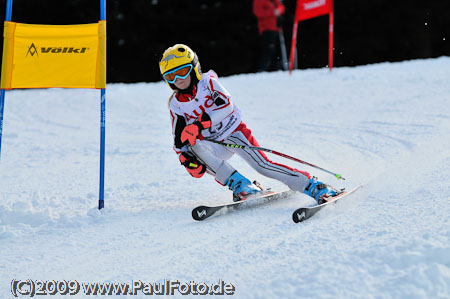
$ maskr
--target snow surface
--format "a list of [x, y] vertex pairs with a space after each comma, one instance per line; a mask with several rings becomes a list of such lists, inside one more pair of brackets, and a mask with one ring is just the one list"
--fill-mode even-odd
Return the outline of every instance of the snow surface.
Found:
[[[95, 90], [19, 90], [7, 92], [0, 171], [0, 298], [12, 298], [11, 283], [12, 279], [57, 280], [76, 280], [80, 282], [162, 282], [166, 280], [213, 284], [222, 280], [235, 286], [234, 298], [450, 298], [450, 56], [433, 59], [379, 64], [350, 68], [299, 70], [290, 75], [283, 72], [237, 75], [220, 79], [243, 111], [245, 120], [260, 144], [342, 174], [347, 180], [338, 182], [333, 176], [270, 154], [272, 160], [308, 171], [338, 188], [349, 188], [363, 183], [363, 188], [352, 196], [324, 210], [306, 222], [294, 225], [290, 216], [297, 207], [314, 204], [312, 199], [303, 194], [249, 209], [226, 213], [199, 223], [191, 219], [191, 209], [200, 204], [216, 204], [231, 201], [231, 192], [208, 176], [198, 180], [191, 178], [179, 163], [173, 151], [167, 102], [170, 92], [166, 83], [108, 84], [106, 103], [106, 161], [105, 210], [97, 211], [99, 166], [99, 92]], [[238, 157], [233, 157], [230, 162], [245, 175], [275, 189], [284, 188], [281, 184], [258, 175]]]

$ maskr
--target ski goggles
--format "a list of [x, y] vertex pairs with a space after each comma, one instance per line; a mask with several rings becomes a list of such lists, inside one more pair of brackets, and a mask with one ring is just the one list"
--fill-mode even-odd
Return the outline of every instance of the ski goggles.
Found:
[[163, 75], [163, 77], [168, 83], [173, 84], [178, 78], [181, 79], [186, 79], [189, 75], [191, 72], [193, 68], [192, 64], [187, 64], [189, 65], [184, 65], [167, 72]]

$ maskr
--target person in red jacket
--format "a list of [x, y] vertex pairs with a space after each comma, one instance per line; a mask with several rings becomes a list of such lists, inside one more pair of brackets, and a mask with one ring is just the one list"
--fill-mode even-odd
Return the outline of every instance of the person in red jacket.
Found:
[[262, 51], [257, 69], [258, 72], [282, 69], [279, 57], [277, 55], [279, 48], [279, 35], [280, 29], [278, 23], [285, 11], [284, 5], [278, 0], [254, 0], [253, 5], [253, 12], [258, 20], [258, 27], [259, 33], [262, 37]]

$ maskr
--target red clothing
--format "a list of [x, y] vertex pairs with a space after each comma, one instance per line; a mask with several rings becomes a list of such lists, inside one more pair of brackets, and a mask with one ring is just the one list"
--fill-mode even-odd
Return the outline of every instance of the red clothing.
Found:
[[[255, 15], [258, 19], [258, 25], [259, 33], [261, 34], [265, 31], [278, 31], [280, 30], [277, 25], [277, 17], [282, 15], [285, 11], [284, 5], [278, 0], [254, 0], [253, 5], [253, 11]], [[278, 10], [280, 14], [276, 15], [276, 10]]]

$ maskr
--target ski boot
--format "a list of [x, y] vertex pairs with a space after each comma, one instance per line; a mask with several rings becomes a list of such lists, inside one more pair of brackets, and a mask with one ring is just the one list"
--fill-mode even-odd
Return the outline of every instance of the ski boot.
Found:
[[339, 194], [338, 191], [329, 185], [323, 183], [319, 181], [318, 181], [316, 177], [312, 177], [309, 181], [307, 186], [304, 191], [304, 193], [312, 197], [317, 201], [318, 205], [322, 204], [326, 202], [331, 198]]
[[229, 187], [229, 189], [233, 191], [233, 201], [235, 202], [243, 200], [249, 195], [255, 194], [256, 193], [260, 191], [260, 190], [253, 186], [251, 182], [246, 178], [239, 173], [240, 172], [235, 171], [228, 179], [225, 185]]

